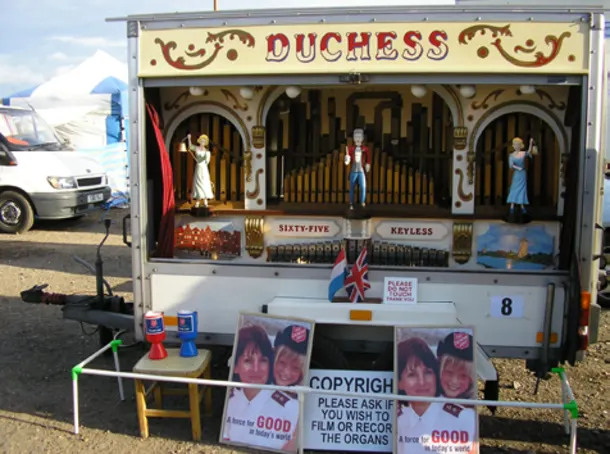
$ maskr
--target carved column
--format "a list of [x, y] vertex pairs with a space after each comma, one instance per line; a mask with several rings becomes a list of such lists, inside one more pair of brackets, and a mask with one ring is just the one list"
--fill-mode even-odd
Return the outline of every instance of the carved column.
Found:
[[244, 161], [245, 195], [245, 208], [252, 210], [262, 210], [266, 209], [266, 172], [265, 149], [265, 130], [264, 126], [258, 125], [253, 125], [250, 132], [252, 139], [252, 148]]
[[[250, 159], [249, 163], [250, 169], [249, 173], [244, 172], [245, 184], [245, 208], [251, 210], [265, 210], [267, 199], [267, 181], [270, 181], [272, 194], [274, 194], [275, 183], [275, 177], [273, 174], [271, 179], [267, 172], [275, 170], [268, 167], [268, 159], [266, 147], [266, 114], [265, 109], [273, 99], [272, 96], [277, 87], [271, 86], [269, 87], [257, 86], [254, 89], [254, 97], [251, 102], [252, 106], [252, 115], [248, 124], [252, 147]], [[270, 165], [272, 168], [276, 166]]]
[[468, 136], [468, 128], [463, 126], [454, 127], [453, 169], [452, 200], [452, 214], [470, 214], [474, 213], [474, 173], [475, 169], [474, 154], [474, 150], [470, 151], [470, 146]]

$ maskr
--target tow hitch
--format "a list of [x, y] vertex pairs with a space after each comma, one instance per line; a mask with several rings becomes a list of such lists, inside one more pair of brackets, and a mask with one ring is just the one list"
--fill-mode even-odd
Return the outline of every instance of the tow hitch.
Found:
[[106, 235], [98, 246], [95, 267], [79, 257], [73, 256], [74, 260], [96, 275], [96, 295], [69, 295], [44, 291], [49, 284], [36, 285], [29, 289], [21, 292], [21, 298], [23, 302], [37, 304], [48, 304], [62, 306], [63, 318], [99, 326], [100, 342], [105, 345], [112, 337], [112, 330], [133, 331], [134, 327], [133, 303], [126, 303], [123, 297], [114, 295], [110, 286], [103, 276], [103, 262], [100, 251], [109, 234], [109, 230], [112, 222], [110, 219], [105, 219], [104, 224], [106, 231]]

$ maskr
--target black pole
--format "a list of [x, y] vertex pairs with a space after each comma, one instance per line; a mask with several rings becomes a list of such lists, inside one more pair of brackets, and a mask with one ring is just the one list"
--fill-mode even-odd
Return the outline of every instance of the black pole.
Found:
[[96, 275], [96, 290], [98, 301], [101, 305], [103, 303], [104, 297], [103, 265], [103, 262], [100, 251], [102, 247], [109, 235], [109, 231], [111, 224], [111, 219], [104, 219], [104, 225], [106, 230], [106, 234], [104, 238], [97, 248], [97, 253], [95, 265]]

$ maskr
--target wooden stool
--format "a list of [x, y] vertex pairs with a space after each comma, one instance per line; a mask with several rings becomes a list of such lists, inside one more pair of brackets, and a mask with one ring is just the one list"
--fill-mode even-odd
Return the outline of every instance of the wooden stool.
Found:
[[[199, 385], [188, 383], [188, 390], [164, 389], [170, 382], [155, 382], [147, 391], [142, 380], [136, 379], [135, 384], [138, 418], [142, 438], [147, 438], [149, 434], [148, 425], [148, 417], [191, 418], [193, 440], [201, 440], [200, 400], [205, 396], [205, 408], [208, 415], [212, 414], [211, 387], [205, 385], [205, 391], [200, 392]], [[197, 357], [185, 358], [179, 356], [179, 349], [166, 348], [168, 355], [164, 360], [150, 360], [147, 354], [139, 360], [133, 369], [134, 373], [153, 375], [211, 379], [211, 351], [199, 349]], [[162, 409], [162, 400], [163, 394], [189, 394], [189, 411], [167, 410]], [[155, 409], [148, 409], [146, 399], [152, 391], [154, 395]]]

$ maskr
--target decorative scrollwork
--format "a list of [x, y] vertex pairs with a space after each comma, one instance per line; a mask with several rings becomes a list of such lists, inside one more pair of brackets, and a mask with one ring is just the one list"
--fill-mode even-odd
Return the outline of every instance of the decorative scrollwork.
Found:
[[[251, 182], [252, 178], [252, 152], [248, 150], [249, 151], [245, 151], [243, 156], [244, 170], [245, 178], [247, 182]], [[261, 170], [263, 169], [258, 169]]]
[[471, 201], [473, 199], [473, 195], [472, 193], [466, 194], [464, 190], [464, 179], [465, 175], [463, 170], [459, 168], [455, 170], [456, 175], [458, 175], [458, 195], [459, 199], [465, 202]]
[[[226, 46], [225, 39], [228, 35], [228, 40], [233, 40], [237, 37], [246, 47], [255, 47], [255, 39], [251, 34], [245, 31], [237, 29], [231, 29], [216, 33], [208, 33], [205, 43], [208, 44], [213, 43], [213, 49], [211, 54], [201, 62], [201, 59], [208, 55], [208, 51], [204, 47], [199, 48], [193, 43], [189, 44], [184, 53], [188, 58], [200, 60], [197, 63], [187, 64], [184, 56], [179, 56], [175, 58], [170, 54], [178, 47], [176, 41], [168, 41], [166, 44], [162, 39], [157, 37], [153, 42], [160, 46], [165, 61], [171, 66], [177, 69], [189, 71], [198, 70], [206, 67], [212, 63], [217, 57], [220, 52]], [[238, 51], [232, 48], [227, 51], [226, 56], [230, 61], [234, 61], [239, 57]], [[151, 64], [156, 64], [156, 62], [151, 61]]]
[[454, 139], [454, 149], [459, 150], [464, 150], [467, 144], [468, 128], [462, 126], [454, 127], [453, 133]]
[[493, 96], [493, 101], [496, 101], [500, 95], [504, 92], [504, 89], [497, 89], [488, 94], [479, 104], [476, 100], [471, 103], [471, 108], [474, 110], [483, 109], [487, 109], [489, 106], [488, 102]]
[[246, 196], [250, 199], [256, 199], [258, 196], [261, 190], [260, 180], [260, 176], [264, 173], [264, 169], [258, 169], [255, 174], [255, 187], [253, 191], [248, 191], [246, 192]]
[[463, 265], [469, 261], [472, 254], [473, 232], [473, 223], [454, 223], [453, 228], [453, 242], [452, 253], [454, 260], [458, 263]]
[[[166, 111], [175, 110], [180, 108], [180, 104], [182, 101], [186, 101], [190, 95], [190, 90], [186, 90], [182, 92], [170, 103], [171, 102], [167, 102], [163, 105]], [[203, 95], [208, 95], [207, 90], [205, 90]]]
[[252, 140], [254, 148], [259, 149], [263, 148], [265, 145], [265, 127], [260, 125], [257, 125], [252, 127]]
[[[514, 54], [527, 54], [534, 57], [526, 60], [514, 56], [506, 49], [511, 47], [505, 46], [502, 41], [502, 37], [513, 37], [509, 24], [501, 27], [484, 24], [479, 24], [465, 29], [460, 33], [458, 39], [461, 44], [469, 44], [477, 34], [483, 36], [489, 31], [494, 39], [489, 44], [497, 49], [503, 58], [515, 66], [537, 68], [545, 66], [553, 61], [559, 54], [564, 40], [570, 37], [571, 33], [567, 31], [558, 36], [547, 34], [544, 41], [547, 46], [550, 46], [550, 52], [547, 56], [543, 51], [537, 50], [537, 46], [534, 40], [530, 38], [526, 40], [525, 45], [516, 45], [512, 47]], [[478, 57], [484, 59], [489, 55], [489, 48], [485, 46], [481, 46], [477, 50]], [[574, 62], [575, 60], [574, 56], [570, 55], [567, 61]]]
[[[537, 94], [541, 101], [547, 100], [548, 102], [547, 107], [552, 110], [554, 109], [561, 110], [565, 110], [567, 106], [565, 102], [561, 101], [559, 103], [554, 100], [549, 93], [541, 89], [537, 88], [535, 92]], [[524, 95], [518, 88], [515, 93], [519, 96]]]
[[555, 109], [563, 111], [567, 107], [565, 102], [561, 101], [558, 103], [545, 91], [540, 89], [536, 89], [536, 93], [539, 97], [542, 102], [545, 98], [548, 100], [549, 104], [546, 106], [550, 109]]
[[248, 110], [248, 106], [246, 103], [240, 104], [239, 100], [237, 98], [233, 93], [226, 89], [221, 89], [220, 91], [224, 94], [225, 98], [227, 101], [231, 101], [234, 103], [233, 108], [234, 109], [246, 111]]
[[479, 31], [482, 36], [488, 31], [492, 32], [492, 38], [495, 38], [499, 36], [507, 36], [512, 37], [512, 33], [510, 30], [510, 25], [506, 25], [503, 27], [495, 26], [485, 24], [481, 24], [472, 26], [465, 29], [459, 34], [458, 41], [462, 44], [466, 44], [474, 38]]
[[246, 217], [245, 222], [245, 238], [246, 242], [245, 249], [252, 258], [258, 258], [264, 253], [264, 221], [263, 217]]

